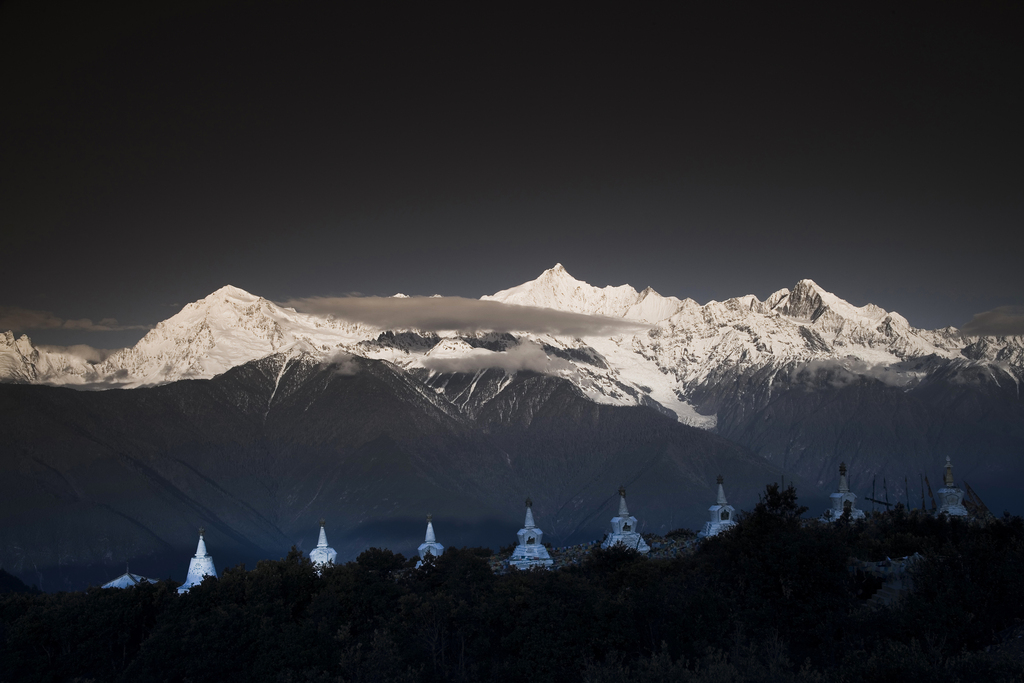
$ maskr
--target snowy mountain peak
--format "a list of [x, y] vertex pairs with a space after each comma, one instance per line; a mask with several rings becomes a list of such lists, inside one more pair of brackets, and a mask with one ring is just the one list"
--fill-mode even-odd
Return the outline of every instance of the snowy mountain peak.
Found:
[[626, 285], [597, 288], [570, 275], [560, 263], [553, 268], [546, 270], [536, 279], [515, 287], [481, 298], [511, 304], [548, 308], [586, 314], [616, 317], [630, 317], [630, 309], [640, 302], [641, 296], [633, 287]]
[[824, 289], [820, 287], [817, 283], [812, 280], [808, 278], [803, 279], [799, 280], [793, 290], [800, 289], [808, 289], [816, 291], [820, 293], [827, 293]]
[[14, 335], [13, 331], [9, 330], [0, 334], [0, 349], [13, 349], [17, 347], [31, 347], [31, 342], [28, 336], [24, 334], [19, 338]]
[[193, 378], [210, 378], [240, 364], [276, 353], [328, 352], [340, 346], [361, 340], [376, 332], [362, 326], [302, 313], [282, 307], [230, 284], [217, 290], [201, 300], [188, 304], [177, 314], [155, 326], [134, 347], [117, 352], [96, 369], [102, 377], [121, 377], [120, 384], [130, 387]]
[[258, 298], [245, 290], [231, 285], [226, 285], [213, 292], [202, 300], [203, 301], [218, 298], [231, 298], [246, 301], [251, 301]]
[[787, 288], [783, 288], [770, 295], [763, 303], [765, 312], [773, 310], [788, 298], [790, 294], [790, 290]]
[[800, 279], [793, 288], [790, 293], [791, 300], [800, 299], [816, 300], [822, 305], [828, 306], [833, 309], [844, 310], [851, 312], [859, 310], [858, 308], [826, 290], [811, 279]]
[[575, 278], [559, 263], [553, 267], [542, 272], [538, 278], [532, 281], [525, 283], [514, 289], [524, 288], [532, 285], [534, 289], [541, 287], [567, 288], [582, 287], [594, 289], [587, 283]]
[[210, 293], [210, 294], [207, 298], [215, 296], [226, 296], [244, 298], [251, 298], [254, 296], [240, 287], [235, 287], [232, 285], [224, 285], [223, 287]]
[[[785, 299], [780, 299], [776, 306], [780, 313], [794, 319], [810, 323], [814, 323], [825, 316], [823, 323], [835, 323], [841, 320], [861, 325], [877, 325], [890, 313], [873, 304], [858, 307], [825, 290], [812, 280], [803, 278], [794, 287]], [[776, 293], [773, 298], [780, 293]]]
[[822, 296], [828, 294], [811, 280], [805, 279], [799, 281], [790, 292], [782, 307], [782, 313], [792, 318], [812, 322], [823, 314], [826, 306]]

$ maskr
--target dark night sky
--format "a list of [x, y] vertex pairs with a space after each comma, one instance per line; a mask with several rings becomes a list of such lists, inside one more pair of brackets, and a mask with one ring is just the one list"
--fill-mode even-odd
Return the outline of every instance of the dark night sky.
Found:
[[[0, 306], [50, 312], [58, 319], [117, 319], [120, 325], [151, 325], [228, 282], [270, 299], [362, 292], [480, 296], [529, 280], [557, 262], [593, 285], [624, 284], [705, 302], [753, 292], [761, 298], [806, 276], [857, 305], [871, 302], [900, 312], [919, 328], [963, 324], [981, 310], [1024, 303], [1024, 27], [1022, 3], [829, 8], [788, 14], [733, 2], [717, 14], [553, 11], [546, 7], [412, 11], [392, 4], [376, 16], [352, 14], [351, 3], [169, 3], [165, 9], [14, 2], [0, 7], [0, 216], [3, 282]], [[23, 328], [38, 342], [110, 347], [134, 343], [142, 330], [102, 331]]]

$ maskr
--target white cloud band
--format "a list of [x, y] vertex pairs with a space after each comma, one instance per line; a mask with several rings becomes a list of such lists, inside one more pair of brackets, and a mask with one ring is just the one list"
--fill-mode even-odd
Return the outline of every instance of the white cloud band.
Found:
[[576, 337], [613, 335], [650, 329], [651, 325], [611, 317], [581, 314], [551, 309], [456, 297], [313, 297], [289, 300], [283, 304], [304, 312], [325, 315], [389, 330], [453, 331], [468, 332], [488, 331], [501, 332], [526, 332]]

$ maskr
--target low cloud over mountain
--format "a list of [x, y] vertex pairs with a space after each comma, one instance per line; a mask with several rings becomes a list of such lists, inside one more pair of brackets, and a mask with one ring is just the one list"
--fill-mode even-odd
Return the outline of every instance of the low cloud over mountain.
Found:
[[854, 358], [839, 359], [816, 359], [794, 365], [787, 373], [788, 380], [793, 383], [811, 383], [817, 380], [836, 388], [867, 378], [875, 379], [889, 386], [904, 387], [918, 378], [913, 374], [906, 372], [900, 365], [874, 364]]
[[549, 356], [540, 345], [530, 342], [525, 342], [506, 351], [496, 352], [485, 349], [474, 349], [471, 354], [447, 358], [425, 358], [422, 365], [430, 370], [443, 373], [472, 373], [486, 369], [501, 369], [508, 373], [512, 373], [527, 370], [547, 374], [556, 373], [560, 370], [570, 372], [574, 370], [574, 366], [566, 360]]
[[498, 332], [523, 332], [577, 337], [618, 334], [646, 329], [651, 326], [634, 321], [528, 306], [515, 305], [457, 297], [311, 297], [290, 300], [282, 304], [307, 313], [330, 315], [340, 319], [392, 330], [413, 329], [428, 331], [453, 330], [463, 332], [493, 331]]
[[42, 351], [53, 354], [63, 354], [84, 360], [89, 363], [101, 363], [109, 357], [121, 349], [108, 349], [98, 348], [83, 344], [69, 345], [71, 346], [47, 345], [39, 345], [38, 348]]

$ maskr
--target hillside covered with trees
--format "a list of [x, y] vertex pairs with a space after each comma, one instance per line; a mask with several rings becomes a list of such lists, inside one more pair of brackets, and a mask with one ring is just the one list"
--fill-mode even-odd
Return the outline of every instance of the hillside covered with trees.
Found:
[[[1024, 658], [1014, 644], [1024, 622], [1024, 520], [1014, 517], [978, 522], [937, 518], [901, 509], [860, 521], [826, 525], [802, 521], [795, 490], [771, 486], [734, 530], [701, 543], [695, 552], [670, 559], [647, 559], [627, 549], [593, 550], [582, 565], [551, 571], [493, 573], [489, 567], [490, 549], [451, 549], [422, 568], [389, 550], [369, 549], [354, 562], [318, 571], [295, 549], [280, 561], [261, 561], [253, 571], [233, 567], [179, 597], [173, 583], [50, 595], [12, 589], [0, 596], [0, 681], [263, 681], [283, 683], [361, 681], [579, 681], [589, 683], [628, 681], [1015, 681], [1024, 679]], [[913, 572], [914, 589], [891, 607], [873, 608], [866, 603], [881, 581], [849, 569], [849, 558], [875, 561], [921, 553]]]

